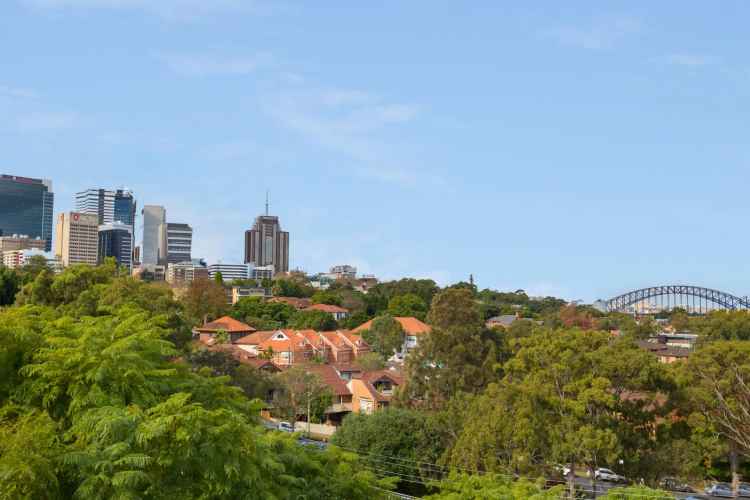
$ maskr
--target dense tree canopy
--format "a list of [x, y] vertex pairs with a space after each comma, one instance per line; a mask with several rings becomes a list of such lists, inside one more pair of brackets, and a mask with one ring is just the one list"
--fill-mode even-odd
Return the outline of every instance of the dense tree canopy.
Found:
[[356, 499], [375, 498], [392, 483], [378, 480], [373, 473], [356, 465], [357, 456], [336, 451], [314, 452], [299, 446], [292, 437], [263, 431], [257, 420], [259, 407], [222, 373], [236, 376], [237, 366], [202, 354], [188, 361], [173, 340], [188, 318], [181, 305], [172, 299], [170, 290], [116, 276], [111, 267], [87, 268], [73, 266], [56, 277], [43, 271], [25, 286], [20, 305], [0, 311], [0, 499], [75, 498], [85, 499], [134, 498], [277, 498]]

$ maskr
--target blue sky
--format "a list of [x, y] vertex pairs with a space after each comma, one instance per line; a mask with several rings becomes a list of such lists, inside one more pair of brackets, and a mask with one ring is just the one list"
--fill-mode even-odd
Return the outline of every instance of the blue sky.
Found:
[[746, 2], [528, 2], [352, 1], [142, 0], [5, 0], [0, 13], [0, 172], [50, 178], [55, 184], [57, 211], [71, 209], [73, 192], [87, 187], [128, 186], [135, 190], [140, 204], [164, 204], [170, 220], [195, 226], [195, 255], [231, 263], [242, 258], [243, 232], [263, 209], [265, 189], [271, 190], [272, 210], [291, 234], [291, 265], [313, 272], [344, 262], [384, 278], [431, 277], [443, 284], [475, 276], [479, 286], [591, 300], [646, 285], [684, 283], [704, 285], [743, 295], [750, 293], [745, 267], [750, 239], [748, 224], [750, 54], [750, 5]]

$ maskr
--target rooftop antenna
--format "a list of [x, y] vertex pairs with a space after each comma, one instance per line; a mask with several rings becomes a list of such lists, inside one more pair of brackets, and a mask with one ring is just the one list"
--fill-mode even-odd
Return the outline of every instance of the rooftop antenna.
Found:
[[265, 213], [267, 217], [269, 214], [269, 190], [268, 192], [267, 190], [266, 194]]

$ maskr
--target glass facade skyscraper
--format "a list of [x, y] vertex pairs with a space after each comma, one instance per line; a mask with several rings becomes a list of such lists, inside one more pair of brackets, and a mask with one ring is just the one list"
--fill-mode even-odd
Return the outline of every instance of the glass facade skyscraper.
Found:
[[164, 207], [153, 205], [145, 205], [142, 210], [143, 222], [143, 233], [141, 259], [142, 264], [147, 265], [162, 265], [166, 263], [167, 258], [166, 211]]
[[77, 193], [75, 203], [76, 210], [80, 213], [96, 214], [99, 218], [99, 224], [107, 224], [117, 222], [133, 227], [135, 223], [136, 209], [136, 202], [132, 192], [127, 189], [119, 189], [115, 190], [99, 189], [94, 188]]
[[119, 223], [111, 223], [98, 226], [98, 259], [101, 264], [106, 257], [114, 257], [119, 265], [125, 267], [130, 271], [132, 270], [132, 245], [133, 239], [132, 226]]
[[32, 238], [40, 238], [46, 240], [45, 250], [50, 252], [52, 245], [54, 198], [51, 181], [3, 174], [0, 178], [0, 231], [4, 236], [19, 235], [26, 235]]
[[168, 263], [179, 263], [191, 261], [192, 228], [190, 225], [182, 223], [167, 223], [167, 259]]

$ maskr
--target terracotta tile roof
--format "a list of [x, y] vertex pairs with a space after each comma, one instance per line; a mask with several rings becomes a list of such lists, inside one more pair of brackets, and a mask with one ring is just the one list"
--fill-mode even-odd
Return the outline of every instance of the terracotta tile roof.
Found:
[[[418, 335], [428, 333], [431, 331], [431, 327], [414, 317], [394, 317], [394, 319], [400, 323], [405, 333], [409, 335]], [[351, 331], [355, 333], [370, 329], [374, 320], [370, 320]]]
[[373, 383], [384, 378], [388, 378], [396, 385], [401, 385], [403, 382], [403, 378], [400, 374], [393, 370], [385, 369], [381, 370], [367, 372], [363, 372], [360, 378], [364, 381], [369, 383]]
[[359, 379], [374, 400], [380, 402], [386, 402], [391, 400], [392, 396], [393, 395], [380, 393], [375, 387], [375, 383], [381, 380], [388, 379], [392, 384], [392, 386], [398, 386], [402, 384], [403, 380], [401, 376], [390, 370], [380, 370], [376, 371], [362, 373]]
[[281, 369], [275, 364], [270, 360], [263, 359], [259, 358], [247, 357], [239, 360], [241, 362], [253, 366], [258, 369], [271, 369], [275, 371], [280, 371]]
[[309, 364], [305, 366], [305, 370], [309, 373], [316, 373], [326, 385], [330, 387], [335, 396], [340, 396], [351, 395], [345, 381], [340, 378], [333, 366], [321, 364]]
[[221, 330], [225, 331], [228, 333], [248, 333], [257, 331], [254, 328], [228, 316], [225, 316], [212, 322], [207, 323], [196, 329], [200, 332], [209, 333], [215, 333]]
[[351, 331], [347, 330], [338, 330], [338, 333], [346, 338], [349, 342], [353, 344], [359, 348], [369, 347], [369, 346], [361, 337], [361, 336], [356, 334]]
[[347, 343], [345, 338], [340, 335], [335, 330], [331, 332], [322, 332], [320, 333], [325, 339], [336, 347], [336, 348], [341, 349], [351, 348], [351, 346]]
[[276, 331], [258, 331], [243, 337], [239, 339], [234, 342], [235, 344], [246, 345], [258, 345], [266, 340], [272, 336]]
[[305, 309], [308, 310], [317, 310], [332, 314], [341, 313], [349, 313], [349, 310], [335, 305], [323, 304], [315, 304]]

